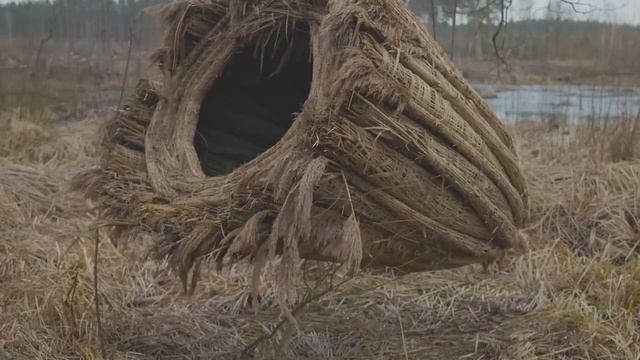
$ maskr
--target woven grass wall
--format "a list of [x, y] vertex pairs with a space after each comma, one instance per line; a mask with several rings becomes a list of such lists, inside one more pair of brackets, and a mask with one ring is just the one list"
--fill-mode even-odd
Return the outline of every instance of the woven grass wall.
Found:
[[165, 77], [160, 84], [143, 83], [108, 131], [103, 162], [104, 184], [100, 195], [105, 217], [119, 233], [151, 232], [158, 240], [153, 252], [160, 258], [168, 258], [184, 279], [205, 260], [224, 264], [248, 257], [259, 275], [268, 260], [278, 258], [278, 285], [284, 300], [294, 294], [300, 258], [343, 262], [353, 269], [363, 266], [392, 266], [404, 271], [440, 269], [491, 260], [518, 243], [517, 229], [526, 215], [527, 191], [511, 138], [497, 118], [464, 79], [417, 20], [398, 0], [318, 1], [191, 1], [177, 2], [156, 11], [169, 28], [163, 47], [154, 56]]

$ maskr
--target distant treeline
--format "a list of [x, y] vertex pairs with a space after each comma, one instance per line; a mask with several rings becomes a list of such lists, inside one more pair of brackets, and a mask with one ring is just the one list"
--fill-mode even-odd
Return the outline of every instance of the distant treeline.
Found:
[[[162, 32], [157, 23], [143, 12], [144, 7], [169, 2], [165, 0], [48, 0], [44, 1], [15, 3], [0, 6], [0, 39], [43, 39], [50, 35], [58, 41], [64, 41], [70, 44], [86, 41], [107, 46], [113, 42], [126, 42], [129, 37], [129, 29], [133, 29], [138, 46], [151, 47], [156, 45]], [[546, 19], [507, 22], [502, 28], [496, 42], [499, 52], [507, 59], [546, 61], [558, 60], [614, 69], [618, 72], [640, 71], [640, 27], [602, 23], [590, 21], [572, 21], [570, 11], [560, 15], [550, 12]], [[412, 0], [407, 3], [425, 22], [429, 30], [433, 32], [432, 19], [436, 19], [435, 33], [437, 39], [448, 52], [454, 51], [455, 57], [469, 57], [479, 59], [493, 59], [495, 55], [492, 39], [497, 29], [500, 11], [496, 0], [434, 0], [435, 18], [430, 12], [432, 8], [429, 1]], [[457, 20], [454, 41], [452, 39], [454, 14]]]
[[505, 47], [511, 51], [513, 57], [524, 59], [554, 59], [572, 61], [580, 61], [609, 68], [611, 72], [636, 71], [640, 70], [640, 45], [640, 27], [596, 22], [578, 22], [570, 20], [543, 20], [533, 21], [529, 20], [513, 24], [507, 28], [506, 42]]
[[506, 59], [516, 59], [540, 61], [560, 61], [598, 68], [600, 72], [610, 68], [617, 73], [636, 71], [640, 70], [640, 64], [637, 60], [640, 55], [640, 27], [589, 21], [573, 21], [577, 12], [583, 11], [598, 10], [590, 7], [587, 2], [568, 0], [548, 0], [544, 18], [535, 20], [509, 21], [509, 11], [515, 4], [531, 8], [534, 3], [530, 0], [417, 0], [404, 0], [415, 13], [422, 18], [442, 46], [452, 55], [478, 59], [496, 58], [496, 49], [498, 54]]
[[15, 3], [11, 3], [0, 6], [0, 38], [15, 40], [33, 39], [51, 37], [58, 41], [63, 40], [72, 44], [79, 41], [88, 41], [106, 44], [113, 42], [125, 42], [129, 40], [131, 30], [139, 43], [148, 44], [150, 40], [154, 41], [158, 38], [160, 30], [155, 21], [144, 14], [143, 9], [149, 6], [168, 2], [164, 0], [46, 0]]
[[[498, 49], [507, 59], [542, 61], [561, 61], [573, 63], [580, 63], [586, 66], [606, 67], [618, 73], [623, 72], [640, 71], [640, 26], [613, 24], [591, 21], [575, 21], [568, 19], [539, 19], [508, 22], [501, 31], [496, 42]], [[485, 25], [476, 30], [470, 22], [457, 26], [454, 47], [456, 57], [491, 59], [495, 57], [492, 38], [496, 30], [495, 24]], [[436, 30], [438, 42], [449, 52], [451, 44], [451, 25], [446, 23], [438, 23]]]

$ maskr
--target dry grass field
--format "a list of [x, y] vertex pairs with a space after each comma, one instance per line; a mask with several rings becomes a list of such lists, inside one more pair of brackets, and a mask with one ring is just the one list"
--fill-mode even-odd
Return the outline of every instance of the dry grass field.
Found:
[[[224, 359], [229, 358], [366, 359], [640, 359], [640, 163], [636, 144], [630, 139], [631, 123], [620, 121], [605, 128], [592, 126], [559, 126], [525, 121], [513, 127], [532, 195], [529, 221], [523, 232], [529, 248], [486, 267], [476, 265], [453, 270], [397, 276], [390, 271], [362, 272], [353, 277], [341, 271], [325, 277], [327, 264], [305, 263], [305, 283], [300, 285], [303, 306], [296, 308], [298, 328], [282, 321], [270, 280], [266, 279], [260, 302], [250, 300], [250, 271], [242, 264], [216, 272], [214, 266], [202, 269], [202, 276], [194, 295], [184, 295], [179, 281], [164, 264], [145, 259], [146, 245], [154, 239], [141, 237], [115, 243], [96, 229], [96, 206], [71, 187], [73, 176], [98, 164], [98, 133], [106, 118], [86, 112], [83, 120], [60, 124], [46, 110], [35, 116], [20, 109], [4, 109], [0, 116], [0, 359]], [[95, 244], [99, 236], [98, 278], [101, 326], [97, 326], [94, 294]]]

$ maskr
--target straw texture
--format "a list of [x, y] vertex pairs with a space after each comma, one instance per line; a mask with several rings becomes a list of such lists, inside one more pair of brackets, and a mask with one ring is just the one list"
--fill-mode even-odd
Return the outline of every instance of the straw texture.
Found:
[[[141, 231], [157, 235], [155, 254], [170, 261], [186, 283], [191, 269], [205, 259], [224, 264], [246, 256], [254, 262], [257, 280], [266, 260], [280, 257], [277, 280], [283, 303], [294, 294], [293, 284], [300, 258], [344, 262], [354, 269], [363, 266], [393, 266], [407, 272], [440, 269], [491, 260], [518, 243], [517, 227], [523, 223], [527, 205], [527, 191], [512, 141], [505, 128], [445, 56], [441, 48], [429, 37], [421, 23], [398, 0], [321, 1], [189, 0], [153, 9], [170, 26], [163, 46], [154, 56], [165, 77], [160, 85], [141, 81], [135, 94], [107, 130], [99, 194], [106, 220], [120, 233]], [[289, 129], [275, 145], [223, 176], [206, 176], [194, 144], [200, 111], [209, 91], [241, 48], [254, 48], [256, 59], [269, 54], [269, 50], [293, 41], [301, 28], [308, 33], [312, 78], [308, 97]]]

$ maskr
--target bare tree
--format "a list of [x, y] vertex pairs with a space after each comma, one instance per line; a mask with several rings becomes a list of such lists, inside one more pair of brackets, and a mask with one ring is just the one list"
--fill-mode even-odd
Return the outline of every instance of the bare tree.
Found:
[[53, 37], [55, 28], [57, 23], [57, 18], [58, 12], [54, 7], [54, 13], [50, 21], [49, 28], [46, 36], [41, 39], [37, 50], [33, 66], [30, 76], [34, 78], [37, 74], [40, 67], [40, 61], [43, 49], [46, 43], [50, 41]]
[[118, 0], [118, 8], [117, 8], [119, 20], [118, 27], [118, 40], [122, 41], [126, 40], [129, 32], [128, 29], [128, 23], [126, 7], [125, 0]]
[[481, 4], [481, 0], [469, 0], [469, 25], [473, 35], [469, 38], [468, 53], [472, 55], [476, 60], [481, 60], [483, 56], [482, 41], [482, 31], [483, 11], [480, 11]]
[[452, 61], [454, 58], [455, 36], [456, 24], [458, 2], [458, 1], [459, 0], [453, 0], [452, 20], [451, 39], [450, 56]]
[[437, 7], [435, 5], [435, 0], [431, 0], [430, 2], [431, 8], [430, 6], [432, 29], [432, 33], [434, 40], [437, 40], [436, 29], [438, 15], [437, 11]]
[[501, 0], [500, 5], [500, 20], [497, 28], [492, 37], [492, 42], [496, 59], [497, 67], [497, 77], [500, 78], [500, 70], [502, 64], [507, 65], [507, 63], [500, 51], [497, 42], [498, 37], [506, 23], [506, 15], [507, 11], [512, 4], [512, 0]]
[[593, 12], [597, 10], [592, 4], [585, 3], [580, 1], [572, 0], [558, 0], [562, 3], [566, 4], [570, 6], [574, 12], [582, 14]]
[[8, 40], [11, 41], [13, 40], [13, 24], [11, 10], [7, 7], [5, 11], [4, 10], [6, 23], [7, 24], [7, 28]]

